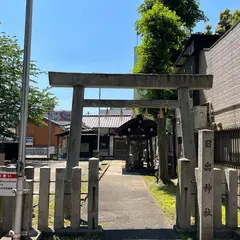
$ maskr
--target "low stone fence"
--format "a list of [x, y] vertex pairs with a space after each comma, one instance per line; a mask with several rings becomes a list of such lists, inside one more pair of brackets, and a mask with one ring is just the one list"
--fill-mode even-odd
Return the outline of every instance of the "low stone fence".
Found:
[[[178, 172], [179, 178], [177, 198], [177, 219], [176, 230], [180, 232], [192, 232], [196, 231], [200, 240], [211, 239], [214, 237], [224, 237], [228, 239], [231, 239], [238, 228], [238, 207], [237, 203], [238, 191], [238, 175], [236, 169], [224, 169], [214, 168], [214, 135], [212, 130], [203, 130], [199, 132], [199, 137], [198, 168], [195, 168], [195, 175], [193, 181], [190, 173], [190, 169], [193, 169], [192, 162], [187, 159], [178, 159]], [[190, 222], [193, 216], [195, 220], [195, 223]], [[225, 219], [222, 220], [223, 216], [223, 212], [225, 212]], [[222, 201], [223, 197], [226, 201]]]
[[[238, 208], [240, 208], [240, 170], [238, 167], [237, 170], [235, 167], [234, 170], [235, 168], [237, 172], [238, 178]], [[222, 164], [215, 164], [214, 167], [222, 170], [225, 171], [229, 169], [232, 169], [232, 168], [225, 166], [220, 165]]]
[[[74, 167], [72, 170], [72, 178], [70, 182], [65, 180], [65, 168], [56, 168], [56, 173], [54, 182], [50, 180], [50, 173], [51, 169], [48, 167], [44, 167], [40, 168], [39, 193], [34, 193], [34, 167], [26, 167], [25, 170], [26, 177], [24, 189], [29, 191], [24, 195], [23, 204], [23, 211], [22, 230], [24, 235], [30, 236], [34, 230], [42, 232], [51, 232], [55, 234], [74, 231], [72, 232], [77, 233], [86, 232], [87, 228], [89, 230], [97, 231], [98, 227], [98, 207], [99, 185], [99, 160], [95, 158], [89, 159], [88, 198], [88, 218], [86, 224], [82, 224], [81, 219], [81, 188], [82, 176], [80, 167]], [[15, 197], [7, 197], [0, 197], [1, 210], [2, 210], [1, 214], [0, 233], [5, 234], [12, 230], [14, 217]], [[66, 217], [64, 212], [66, 197], [70, 200], [71, 209], [70, 220], [69, 218], [70, 224], [65, 224]], [[33, 223], [33, 199], [35, 195], [38, 195], [38, 206], [37, 219], [36, 223]], [[53, 222], [53, 226], [49, 226], [49, 210], [54, 211]], [[11, 172], [15, 172], [15, 167], [1, 167], [1, 171]], [[55, 182], [55, 192], [51, 194], [50, 187], [50, 183]], [[50, 196], [53, 198], [53, 202], [50, 207]], [[70, 189], [66, 189], [66, 182]]]

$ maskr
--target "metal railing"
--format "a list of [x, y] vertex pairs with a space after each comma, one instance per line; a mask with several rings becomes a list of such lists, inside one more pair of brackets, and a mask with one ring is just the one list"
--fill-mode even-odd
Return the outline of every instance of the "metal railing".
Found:
[[[26, 150], [26, 155], [42, 155], [47, 156], [47, 147], [27, 147]], [[49, 149], [49, 153], [52, 154], [56, 153], [56, 150], [54, 146], [50, 146]]]
[[216, 164], [220, 164], [228, 167], [239, 168], [240, 168], [240, 128], [237, 128], [233, 129], [229, 129], [217, 131], [216, 130], [214, 134], [215, 146], [214, 157], [214, 161]]

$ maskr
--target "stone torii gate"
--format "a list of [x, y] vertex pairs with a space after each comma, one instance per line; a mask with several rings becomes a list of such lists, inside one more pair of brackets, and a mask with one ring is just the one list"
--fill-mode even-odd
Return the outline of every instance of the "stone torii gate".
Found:
[[[52, 87], [60, 87], [73, 88], [72, 112], [70, 130], [70, 134], [68, 151], [67, 172], [67, 179], [71, 179], [71, 169], [76, 166], [78, 166], [78, 162], [80, 149], [82, 124], [83, 107], [122, 107], [131, 105], [140, 106], [143, 108], [180, 108], [180, 120], [182, 128], [183, 157], [192, 160], [191, 169], [187, 170], [194, 180], [194, 169], [196, 165], [196, 160], [194, 142], [191, 119], [191, 112], [189, 90], [195, 90], [208, 89], [212, 88], [213, 80], [213, 75], [187, 75], [183, 74], [171, 75], [143, 74], [121, 74], [77, 73], [49, 72], [49, 82]], [[178, 91], [178, 101], [174, 100], [165, 101], [161, 100], [148, 101], [146, 100], [84, 100], [84, 88], [103, 88], [146, 89], [174, 89]]]

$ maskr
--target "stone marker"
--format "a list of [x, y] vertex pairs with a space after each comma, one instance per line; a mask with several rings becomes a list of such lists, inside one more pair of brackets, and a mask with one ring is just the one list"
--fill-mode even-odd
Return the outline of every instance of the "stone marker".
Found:
[[214, 173], [213, 169], [214, 163], [213, 158], [214, 160], [214, 132], [210, 130], [200, 130], [199, 133], [199, 137], [198, 141], [199, 151], [198, 159], [199, 163], [198, 168], [199, 173], [198, 194], [199, 218], [199, 240], [213, 240], [213, 200], [214, 192], [213, 185]]
[[96, 158], [92, 158], [90, 159], [89, 160], [89, 173], [88, 192], [88, 228], [92, 230], [95, 229], [97, 229], [98, 225], [98, 217], [99, 191], [99, 160]]

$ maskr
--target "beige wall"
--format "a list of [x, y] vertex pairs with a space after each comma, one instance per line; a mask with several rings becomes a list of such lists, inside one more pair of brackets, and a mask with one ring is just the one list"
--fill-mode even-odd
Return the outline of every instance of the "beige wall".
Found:
[[221, 122], [224, 128], [230, 128], [240, 126], [240, 23], [231, 30], [226, 34], [208, 50], [204, 50], [200, 53], [199, 66], [199, 74], [213, 74], [214, 76], [213, 89], [201, 92], [200, 98], [201, 104], [202, 104], [208, 101], [212, 102], [213, 108], [214, 110], [215, 122]]

